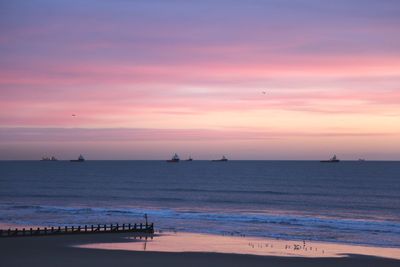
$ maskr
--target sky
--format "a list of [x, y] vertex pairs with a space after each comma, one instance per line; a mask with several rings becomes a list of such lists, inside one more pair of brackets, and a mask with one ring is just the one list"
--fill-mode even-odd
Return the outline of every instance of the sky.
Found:
[[88, 159], [166, 159], [176, 152], [183, 158], [191, 156], [196, 159], [220, 158], [223, 154], [232, 159], [324, 159], [336, 154], [342, 159], [400, 160], [400, 1], [394, 0], [201, 0], [84, 0], [80, 1], [64, 0], [0, 0], [0, 159], [39, 159], [43, 156], [55, 156], [61, 159], [72, 159], [83, 153]]

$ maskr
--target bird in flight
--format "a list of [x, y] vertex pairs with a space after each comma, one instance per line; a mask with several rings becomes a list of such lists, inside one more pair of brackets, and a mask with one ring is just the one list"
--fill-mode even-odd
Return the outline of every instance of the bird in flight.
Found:
[[266, 91], [262, 91], [262, 94], [266, 94]]
[[76, 114], [72, 114], [72, 117], [76, 117]]

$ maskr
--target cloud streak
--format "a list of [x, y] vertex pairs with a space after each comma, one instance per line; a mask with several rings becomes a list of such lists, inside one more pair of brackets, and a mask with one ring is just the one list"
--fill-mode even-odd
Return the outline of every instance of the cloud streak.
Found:
[[213, 141], [256, 140], [279, 139], [294, 137], [306, 137], [310, 138], [321, 137], [371, 137], [400, 136], [400, 132], [396, 133], [376, 132], [323, 132], [319, 133], [307, 132], [280, 132], [269, 130], [259, 130], [221, 129], [217, 130], [203, 129], [161, 129], [131, 128], [111, 128], [103, 129], [99, 128], [95, 129], [83, 128], [0, 128], [0, 138], [2, 143], [15, 142], [75, 142], [79, 139], [79, 142], [106, 142], [110, 141], [117, 142], [163, 141]]

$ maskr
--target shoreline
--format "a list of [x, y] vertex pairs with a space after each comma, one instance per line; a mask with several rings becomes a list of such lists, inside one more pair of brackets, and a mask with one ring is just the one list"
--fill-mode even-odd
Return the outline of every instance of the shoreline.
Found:
[[400, 260], [400, 248], [379, 247], [343, 244], [305, 240], [303, 241], [241, 236], [227, 235], [220, 235], [180, 232], [165, 232], [162, 234], [156, 234], [143, 238], [125, 238], [124, 242], [106, 243], [95, 243], [79, 245], [78, 248], [113, 250], [140, 251], [165, 252], [189, 252], [212, 253], [223, 253], [245, 255], [272, 256], [289, 257], [322, 258], [337, 258], [352, 254], [381, 257]]
[[[273, 242], [277, 241], [281, 242], [298, 243], [305, 241], [309, 244], [328, 244], [337, 247], [359, 247], [373, 249], [371, 248], [382, 249], [392, 249], [399, 250], [400, 254], [400, 246], [389, 246], [368, 244], [353, 242], [355, 243], [349, 242], [314, 240], [309, 240], [291, 239], [277, 238], [265, 236], [244, 235], [236, 233], [232, 233], [228, 232], [224, 234], [225, 233], [202, 232], [174, 231], [169, 229], [167, 230], [155, 230], [153, 236], [163, 236], [166, 234], [172, 235], [171, 234], [185, 235], [190, 234], [202, 236], [221, 237], [230, 237], [235, 238], [244, 237], [250, 239], [261, 240]], [[43, 224], [37, 225], [26, 224], [4, 223], [0, 223], [0, 230], [6, 231], [9, 229], [13, 230], [17, 229], [42, 228], [46, 227], [50, 230], [51, 226]], [[77, 224], [68, 224], [69, 227], [72, 226], [78, 227], [83, 225]], [[400, 256], [396, 258], [400, 259]]]
[[[0, 238], [0, 249], [2, 253], [2, 262], [7, 266], [68, 266], [131, 266], [144, 265], [149, 267], [158, 266], [266, 266], [267, 264], [291, 267], [314, 266], [350, 266], [354, 267], [361, 266], [399, 266], [400, 260], [350, 254], [345, 257], [316, 257], [312, 258], [300, 257], [265, 256], [227, 253], [203, 252], [168, 252], [134, 251], [93, 249], [78, 248], [77, 246], [96, 243], [117, 244], [126, 241], [135, 236], [131, 234], [101, 234], [97, 235], [76, 235], [32, 237]], [[130, 243], [134, 243], [144, 245], [131, 239]]]

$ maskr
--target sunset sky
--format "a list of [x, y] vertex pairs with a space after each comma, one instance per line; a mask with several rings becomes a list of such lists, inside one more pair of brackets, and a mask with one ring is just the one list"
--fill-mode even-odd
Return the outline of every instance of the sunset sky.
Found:
[[66, 159], [75, 158], [81, 153], [89, 159], [166, 159], [176, 152], [183, 158], [190, 156], [196, 159], [220, 158], [223, 154], [232, 159], [321, 159], [336, 154], [343, 159], [357, 159], [400, 160], [400, 0], [338, 0], [332, 1], [310, 0], [86, 0], [79, 1], [63, 0], [10, 0], [0, 2], [0, 159], [39, 159], [45, 155]]

